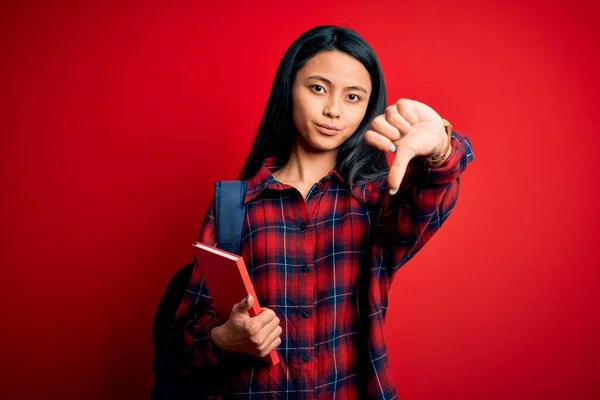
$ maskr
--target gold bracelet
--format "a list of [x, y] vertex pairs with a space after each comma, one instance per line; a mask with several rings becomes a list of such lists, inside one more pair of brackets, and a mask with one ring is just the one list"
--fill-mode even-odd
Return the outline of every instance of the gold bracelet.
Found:
[[451, 148], [452, 134], [452, 126], [450, 122], [444, 119], [442, 121], [445, 129], [448, 136], [448, 143], [445, 151], [440, 154], [435, 155], [428, 157], [424, 158], [424, 163], [429, 166], [434, 167], [438, 167], [442, 165], [446, 160], [449, 152]]

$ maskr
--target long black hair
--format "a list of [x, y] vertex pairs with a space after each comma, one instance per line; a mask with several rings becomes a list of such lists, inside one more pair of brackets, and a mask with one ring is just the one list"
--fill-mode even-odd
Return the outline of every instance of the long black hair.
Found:
[[365, 116], [354, 134], [350, 137], [337, 149], [337, 167], [341, 175], [352, 185], [359, 179], [369, 180], [386, 173], [389, 168], [386, 154], [364, 143], [364, 135], [375, 117], [384, 113], [386, 105], [386, 96], [384, 80], [380, 65], [374, 52], [367, 42], [354, 31], [345, 27], [327, 26], [320, 26], [311, 29], [300, 36], [287, 50], [278, 68], [266, 107], [251, 151], [240, 173], [239, 178], [246, 180], [254, 176], [260, 168], [264, 159], [275, 156], [285, 164], [291, 155], [296, 138], [296, 131], [292, 116], [292, 88], [296, 74], [312, 57], [323, 51], [341, 51], [351, 56], [363, 64], [370, 76], [372, 84], [372, 90]]

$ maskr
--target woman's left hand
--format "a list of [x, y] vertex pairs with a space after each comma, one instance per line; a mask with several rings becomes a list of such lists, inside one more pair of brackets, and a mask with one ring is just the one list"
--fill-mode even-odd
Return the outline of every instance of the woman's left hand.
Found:
[[448, 139], [442, 119], [431, 107], [417, 101], [406, 99], [400, 99], [394, 104], [386, 108], [385, 114], [376, 117], [373, 121], [370, 130], [366, 132], [365, 140], [367, 144], [386, 152], [395, 152], [396, 156], [390, 168], [388, 179], [391, 194], [395, 194], [399, 188], [409, 163], [414, 157], [421, 156], [427, 157], [443, 153], [448, 145]]

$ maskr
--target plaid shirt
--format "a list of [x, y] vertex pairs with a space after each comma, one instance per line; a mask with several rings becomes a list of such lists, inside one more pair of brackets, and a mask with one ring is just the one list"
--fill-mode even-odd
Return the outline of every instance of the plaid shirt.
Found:
[[[282, 342], [277, 349], [282, 363], [272, 366], [245, 354], [226, 354], [214, 346], [209, 338], [210, 329], [221, 323], [217, 318], [201, 272], [195, 268], [187, 291], [176, 315], [176, 323], [185, 331], [183, 339], [187, 370], [223, 367], [227, 378], [221, 395], [225, 398], [259, 398], [354, 399], [393, 399], [397, 397], [387, 356], [383, 329], [388, 302], [388, 292], [397, 270], [414, 256], [441, 226], [453, 209], [458, 196], [460, 175], [473, 157], [469, 139], [453, 132], [453, 152], [443, 166], [429, 169], [412, 161], [399, 193], [393, 196], [388, 195], [387, 176], [367, 181], [358, 181], [352, 189], [361, 201], [352, 196], [347, 182], [335, 169], [313, 186], [305, 199], [292, 187], [278, 182], [271, 174], [282, 166], [273, 158], [265, 159], [262, 168], [248, 183], [245, 199], [247, 212], [242, 234], [241, 250], [261, 306], [271, 308], [281, 320]], [[199, 242], [216, 246], [214, 200], [203, 222]]]

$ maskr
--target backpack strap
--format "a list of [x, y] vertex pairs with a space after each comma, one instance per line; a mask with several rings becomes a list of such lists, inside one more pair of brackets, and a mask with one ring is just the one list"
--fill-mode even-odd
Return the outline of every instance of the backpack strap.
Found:
[[218, 181], [215, 185], [215, 213], [217, 242], [220, 249], [236, 254], [240, 252], [241, 235], [246, 209], [244, 202], [246, 190], [246, 181], [242, 180], [234, 181]]

